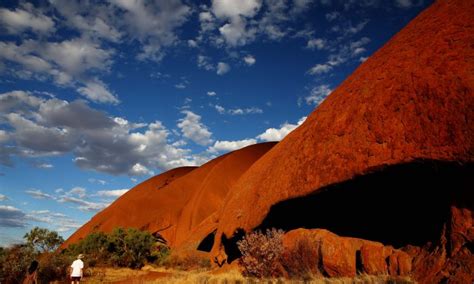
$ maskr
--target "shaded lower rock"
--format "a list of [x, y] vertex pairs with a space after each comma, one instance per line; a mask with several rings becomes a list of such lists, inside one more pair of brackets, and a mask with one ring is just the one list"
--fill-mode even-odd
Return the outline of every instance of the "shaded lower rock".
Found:
[[356, 238], [342, 237], [323, 229], [296, 229], [285, 234], [283, 241], [285, 250], [290, 250], [300, 242], [304, 241], [308, 241], [318, 248], [319, 254], [321, 274], [330, 277], [354, 277], [359, 273], [364, 273], [374, 275], [380, 275], [405, 276], [410, 275], [412, 268], [412, 257], [404, 251], [395, 249], [390, 246], [385, 246], [381, 243]]
[[[423, 247], [408, 245], [398, 249], [378, 242], [356, 238], [339, 236], [325, 229], [296, 229], [285, 233], [283, 241], [285, 250], [290, 251], [300, 242], [305, 241], [313, 245], [318, 254], [318, 268], [324, 276], [333, 277], [353, 277], [359, 274], [401, 276], [409, 276], [420, 283], [474, 283], [474, 261], [473, 211], [464, 207], [470, 204], [463, 203], [452, 207], [449, 221], [445, 224], [439, 241], [426, 243]], [[472, 202], [468, 198], [465, 202]]]

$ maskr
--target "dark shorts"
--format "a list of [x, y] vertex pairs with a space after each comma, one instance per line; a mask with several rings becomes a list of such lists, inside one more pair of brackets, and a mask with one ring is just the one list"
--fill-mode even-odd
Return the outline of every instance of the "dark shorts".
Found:
[[74, 281], [80, 281], [81, 279], [81, 277], [71, 277], [71, 280]]

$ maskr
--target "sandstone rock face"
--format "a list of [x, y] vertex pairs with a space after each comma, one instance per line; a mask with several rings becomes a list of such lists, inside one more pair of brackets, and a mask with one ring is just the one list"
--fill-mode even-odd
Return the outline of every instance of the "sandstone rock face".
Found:
[[[229, 190], [235, 182], [248, 168], [256, 160], [270, 149], [275, 143], [263, 143], [241, 149], [217, 158], [197, 168], [193, 167], [177, 168], [154, 177], [136, 186], [118, 199], [108, 207], [96, 215], [87, 223], [72, 235], [63, 245], [64, 247], [79, 240], [95, 230], [108, 232], [117, 227], [133, 227], [160, 234], [170, 246], [175, 247], [191, 237], [194, 250], [199, 242], [210, 232], [216, 229], [217, 223], [211, 216], [221, 205]], [[202, 222], [204, 227], [197, 228]]]
[[[318, 194], [327, 190], [332, 186], [376, 172], [383, 172], [391, 166], [418, 163], [422, 173], [428, 167], [426, 162], [433, 163], [434, 170], [430, 176], [446, 175], [441, 185], [432, 188], [423, 188], [423, 181], [417, 181], [412, 188], [399, 188], [406, 197], [400, 199], [399, 207], [391, 206], [391, 212], [385, 212], [382, 203], [389, 205], [397, 190], [386, 192], [386, 199], [373, 195], [374, 215], [379, 215], [383, 225], [383, 215], [388, 213], [394, 216], [404, 213], [404, 202], [409, 202], [413, 194], [418, 196], [406, 217], [426, 214], [426, 220], [430, 222], [430, 215], [443, 212], [433, 224], [448, 225], [446, 235], [447, 245], [440, 244], [441, 230], [437, 235], [439, 240], [433, 239], [434, 232], [430, 235], [431, 246], [414, 266], [410, 266], [407, 255], [402, 253], [391, 255], [388, 262], [393, 264], [387, 273], [403, 275], [414, 269], [416, 278], [427, 283], [442, 271], [452, 279], [455, 272], [465, 268], [474, 275], [473, 270], [460, 262], [459, 255], [470, 264], [472, 259], [472, 213], [474, 209], [472, 201], [449, 214], [449, 207], [461, 199], [473, 201], [474, 124], [474, 1], [440, 0], [424, 11], [365, 62], [334, 91], [308, 118], [305, 123], [290, 134], [250, 167], [248, 171], [237, 181], [219, 213], [219, 224], [212, 254], [225, 258], [226, 250], [220, 239], [230, 239], [238, 229], [249, 231], [262, 226], [273, 207], [287, 200]], [[288, 212], [288, 216], [278, 215], [288, 223], [299, 221]], [[449, 270], [449, 262], [455, 259], [463, 268]], [[415, 238], [418, 233], [415, 223], [409, 229], [399, 228], [409, 234], [412, 230]], [[341, 251], [333, 251], [341, 255], [341, 263], [352, 263], [352, 258], [343, 256]], [[461, 173], [465, 185], [449, 176]], [[416, 180], [418, 175], [405, 174], [403, 178]], [[381, 263], [374, 264], [373, 271], [383, 270]], [[423, 208], [429, 203], [434, 204], [428, 214]], [[449, 166], [440, 170], [435, 169], [441, 164], [446, 162]], [[352, 274], [354, 269], [344, 265], [348, 269], [344, 273]], [[437, 251], [433, 260], [427, 260], [433, 255], [436, 247]], [[435, 203], [431, 202], [432, 197], [439, 198]], [[416, 210], [416, 201], [420, 204], [420, 210]], [[433, 261], [433, 266], [421, 265]], [[334, 267], [335, 272], [343, 268]], [[378, 192], [386, 190], [381, 186]], [[372, 218], [367, 214], [363, 218]], [[365, 257], [377, 257], [370, 254]]]
[[354, 277], [358, 273], [365, 273], [373, 275], [386, 275], [390, 270], [390, 275], [397, 276], [405, 276], [410, 274], [412, 266], [412, 258], [406, 253], [402, 251], [387, 247], [380, 243], [355, 238], [341, 237], [326, 230], [320, 229], [296, 229], [285, 234], [283, 241], [284, 247], [288, 249], [292, 248], [296, 243], [305, 239], [309, 241], [319, 248], [321, 262], [324, 275], [331, 277]]

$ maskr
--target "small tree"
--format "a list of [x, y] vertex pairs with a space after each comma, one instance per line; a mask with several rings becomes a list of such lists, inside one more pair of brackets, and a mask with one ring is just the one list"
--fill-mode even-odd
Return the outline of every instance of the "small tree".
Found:
[[259, 231], [248, 233], [242, 240], [237, 242], [238, 247], [242, 255], [240, 262], [244, 269], [244, 274], [248, 276], [252, 276], [260, 278], [265, 277], [276, 277], [281, 276], [283, 272], [279, 261], [283, 252], [283, 242], [282, 240], [284, 231], [275, 229], [268, 230], [268, 228], [265, 234]]
[[28, 244], [37, 251], [41, 253], [48, 252], [52, 252], [58, 248], [64, 241], [64, 240], [57, 232], [53, 231], [44, 228], [34, 227], [29, 233], [25, 234], [24, 238]]

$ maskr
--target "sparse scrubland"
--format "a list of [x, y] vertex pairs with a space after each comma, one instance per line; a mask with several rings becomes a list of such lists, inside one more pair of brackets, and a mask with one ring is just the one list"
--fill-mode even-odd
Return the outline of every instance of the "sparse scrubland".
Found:
[[237, 262], [222, 268], [212, 268], [208, 257], [201, 255], [182, 256], [173, 254], [169, 247], [160, 242], [150, 233], [131, 228], [127, 229], [118, 228], [110, 233], [95, 232], [78, 242], [61, 251], [57, 250], [64, 240], [56, 233], [45, 229], [36, 228], [24, 236], [27, 243], [0, 249], [0, 283], [21, 283], [31, 261], [36, 259], [40, 263], [38, 277], [39, 283], [48, 283], [54, 281], [61, 283], [67, 281], [69, 266], [78, 254], [85, 254], [85, 263], [84, 280], [88, 283], [330, 283], [412, 283], [410, 279], [381, 276], [359, 275], [355, 278], [324, 278], [318, 267], [319, 266], [316, 249], [310, 242], [301, 241], [290, 251], [284, 251], [282, 241], [284, 231], [273, 229], [262, 232], [257, 231], [247, 234], [237, 244], [242, 256]]

